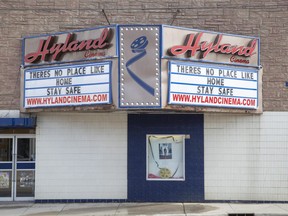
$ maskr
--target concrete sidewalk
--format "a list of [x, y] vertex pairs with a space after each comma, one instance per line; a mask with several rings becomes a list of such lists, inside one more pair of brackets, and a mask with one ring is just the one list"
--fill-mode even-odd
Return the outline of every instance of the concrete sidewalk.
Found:
[[288, 215], [288, 204], [249, 204], [227, 203], [151, 203], [88, 203], [82, 204], [78, 203], [72, 204], [37, 204], [26, 202], [18, 202], [14, 203], [8, 202], [0, 202], [0, 216], [51, 216], [62, 215], [85, 216], [112, 216], [137, 215], [141, 216], [150, 215], [160, 216], [164, 215], [183, 216], [225, 216], [229, 214], [235, 214], [232, 216], [251, 216], [248, 214], [254, 214], [257, 216], [264, 216]]

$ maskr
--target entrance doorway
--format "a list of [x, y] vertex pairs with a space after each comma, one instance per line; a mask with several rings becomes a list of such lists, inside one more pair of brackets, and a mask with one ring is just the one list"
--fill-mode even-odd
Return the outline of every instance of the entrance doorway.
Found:
[[34, 200], [35, 182], [35, 159], [36, 155], [35, 142], [35, 135], [1, 135], [0, 138], [0, 201], [15, 201]]

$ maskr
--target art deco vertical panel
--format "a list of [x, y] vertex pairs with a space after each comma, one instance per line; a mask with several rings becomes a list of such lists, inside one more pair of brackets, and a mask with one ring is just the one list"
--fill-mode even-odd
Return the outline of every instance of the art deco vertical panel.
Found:
[[161, 107], [160, 70], [160, 26], [120, 26], [119, 33], [120, 46], [119, 77], [119, 108], [156, 108]]

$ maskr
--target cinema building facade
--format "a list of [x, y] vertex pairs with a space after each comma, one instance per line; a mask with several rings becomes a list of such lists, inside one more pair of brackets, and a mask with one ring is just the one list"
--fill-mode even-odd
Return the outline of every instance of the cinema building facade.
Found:
[[97, 202], [108, 201], [151, 202], [198, 202], [227, 200], [232, 201], [288, 201], [287, 146], [287, 127], [288, 114], [284, 112], [263, 112], [262, 85], [262, 75], [265, 71], [260, 64], [260, 38], [163, 25], [112, 25], [23, 38], [21, 73], [21, 103], [20, 112], [27, 117], [4, 118], [6, 126], [2, 131], [0, 148], [0, 200], [34, 200], [38, 202]]

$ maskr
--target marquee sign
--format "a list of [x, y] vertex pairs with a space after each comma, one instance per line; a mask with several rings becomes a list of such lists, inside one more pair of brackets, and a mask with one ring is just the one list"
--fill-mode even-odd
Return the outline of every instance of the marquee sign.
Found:
[[169, 104], [180, 105], [207, 106], [233, 108], [257, 109], [258, 105], [258, 74], [256, 69], [243, 69], [231, 67], [192, 63], [174, 62], [169, 62]]
[[212, 32], [189, 29], [176, 27], [164, 26], [163, 29], [163, 48], [162, 52], [164, 58], [182, 59], [205, 62], [221, 63], [245, 66], [260, 66], [259, 57], [259, 38], [234, 35]]
[[116, 27], [103, 27], [99, 28], [80, 31], [76, 31], [67, 33], [59, 33], [52, 35], [43, 36], [31, 37], [24, 38], [23, 43], [23, 66], [57, 63], [61, 63], [85, 60], [100, 59], [115, 57], [117, 56], [117, 52], [116, 47], [117, 46], [115, 37]]
[[27, 108], [46, 107], [65, 106], [111, 104], [111, 62], [100, 62], [102, 63], [97, 63], [65, 66], [36, 69], [28, 69], [24, 71], [24, 107]]
[[94, 28], [28, 37], [23, 38], [22, 66], [23, 70], [21, 77], [22, 90], [21, 97], [23, 112], [28, 111], [34, 112], [32, 108], [76, 106], [90, 105], [94, 111], [96, 106], [107, 109], [120, 110], [160, 110], [196, 110], [195, 106], [201, 106], [201, 110], [211, 110], [217, 108], [230, 108], [246, 110], [255, 113], [262, 111], [262, 69], [260, 69], [260, 38], [252, 37], [163, 25], [113, 25]]

